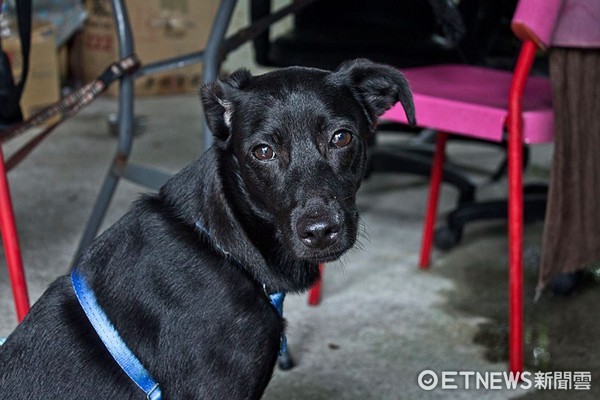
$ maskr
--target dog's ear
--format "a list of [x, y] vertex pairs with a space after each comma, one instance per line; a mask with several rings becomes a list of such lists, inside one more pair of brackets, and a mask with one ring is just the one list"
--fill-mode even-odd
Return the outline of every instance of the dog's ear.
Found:
[[370, 114], [373, 121], [400, 100], [410, 125], [416, 125], [415, 113], [412, 95], [405, 77], [397, 69], [387, 65], [374, 63], [365, 59], [356, 59], [342, 63], [331, 76], [335, 83], [349, 85]]
[[200, 90], [200, 95], [202, 102], [205, 116], [208, 126], [216, 138], [224, 141], [230, 136], [231, 118], [234, 112], [232, 99], [235, 90], [239, 90], [252, 77], [248, 70], [242, 69], [233, 73], [225, 79], [203, 85]]

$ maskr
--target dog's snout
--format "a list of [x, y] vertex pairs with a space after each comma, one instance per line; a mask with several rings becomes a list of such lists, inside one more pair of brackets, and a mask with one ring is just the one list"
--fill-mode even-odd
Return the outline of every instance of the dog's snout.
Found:
[[301, 242], [309, 248], [324, 249], [335, 243], [338, 239], [341, 228], [338, 218], [331, 219], [329, 218], [301, 218], [296, 225], [297, 234]]

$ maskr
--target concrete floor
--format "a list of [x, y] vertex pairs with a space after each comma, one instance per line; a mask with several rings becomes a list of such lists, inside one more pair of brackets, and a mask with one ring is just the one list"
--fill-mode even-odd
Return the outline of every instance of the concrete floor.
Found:
[[[597, 311], [599, 289], [592, 278], [581, 291], [566, 299], [545, 295], [537, 305], [532, 303], [540, 249], [541, 223], [526, 227], [526, 355], [528, 371], [590, 371], [592, 375], [591, 391], [531, 390], [421, 390], [416, 379], [422, 370], [491, 372], [506, 371], [505, 339], [507, 312], [507, 285], [505, 224], [498, 222], [479, 222], [467, 228], [462, 245], [450, 252], [434, 252], [432, 269], [424, 272], [416, 268], [426, 193], [426, 180], [408, 175], [375, 175], [366, 181], [357, 197], [364, 226], [359, 246], [340, 261], [327, 266], [322, 304], [315, 308], [307, 307], [305, 295], [287, 296], [285, 315], [289, 322], [288, 335], [289, 346], [298, 366], [289, 372], [277, 371], [264, 399], [495, 399], [522, 398], [533, 399], [598, 398], [600, 390], [599, 336], [598, 324], [590, 314]], [[66, 272], [115, 148], [115, 138], [107, 133], [107, 114], [117, 108], [114, 99], [102, 98], [62, 126], [9, 176], [31, 298], [34, 302], [53, 279]], [[137, 113], [147, 117], [145, 133], [137, 137], [132, 157], [135, 161], [174, 172], [200, 154], [201, 107], [194, 95], [142, 99], [136, 103]], [[497, 150], [478, 146], [451, 143], [449, 153], [454, 160], [468, 159], [471, 164], [491, 168], [500, 158]], [[0, 258], [0, 336], [7, 336], [16, 325], [4, 259]], [[105, 227], [119, 218], [144, 188], [123, 181], [119, 186], [105, 222]], [[528, 180], [542, 179], [548, 174], [551, 146], [536, 147]], [[445, 186], [442, 192], [442, 214], [452, 208], [457, 196], [454, 190]], [[505, 181], [495, 185], [483, 184], [480, 196], [489, 197], [504, 194]], [[234, 66], [250, 64], [247, 47], [225, 66], [230, 71]], [[4, 150], [8, 155], [17, 143], [12, 142]], [[485, 181], [481, 174], [473, 174], [474, 179]], [[400, 135], [403, 141], [411, 136]]]

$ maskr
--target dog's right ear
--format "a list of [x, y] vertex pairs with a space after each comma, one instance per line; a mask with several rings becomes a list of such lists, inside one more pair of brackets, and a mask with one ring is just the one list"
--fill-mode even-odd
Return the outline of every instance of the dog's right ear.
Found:
[[235, 72], [225, 79], [210, 83], [204, 84], [200, 90], [200, 94], [207, 123], [215, 138], [225, 141], [230, 136], [231, 130], [231, 121], [233, 113], [235, 112], [232, 99], [235, 90], [241, 89], [246, 82], [252, 77], [248, 70], [242, 69]]
[[398, 101], [402, 104], [408, 121], [411, 126], [416, 124], [414, 105], [412, 95], [407, 80], [396, 68], [386, 65], [372, 62], [366, 59], [356, 59], [344, 62], [331, 74], [330, 79], [335, 83], [348, 85], [362, 103], [374, 121]]

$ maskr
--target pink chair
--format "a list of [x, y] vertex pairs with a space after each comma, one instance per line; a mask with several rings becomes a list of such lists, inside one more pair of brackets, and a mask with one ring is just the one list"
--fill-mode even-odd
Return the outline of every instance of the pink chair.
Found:
[[[508, 211], [509, 263], [509, 363], [511, 372], [523, 371], [523, 300], [522, 263], [523, 187], [522, 185], [523, 142], [530, 144], [552, 141], [553, 132], [553, 117], [550, 81], [546, 78], [529, 76], [537, 48], [544, 49], [550, 42], [554, 24], [559, 13], [562, 0], [520, 0], [512, 20], [512, 30], [523, 42], [514, 71], [510, 72], [465, 65], [438, 65], [403, 70], [413, 92], [418, 126], [437, 129], [436, 150], [434, 155], [419, 264], [422, 269], [429, 266], [439, 193], [443, 170], [445, 145], [449, 134], [459, 135], [496, 142], [502, 142], [507, 131], [509, 207]], [[407, 122], [401, 106], [395, 106], [383, 115], [382, 119], [403, 123]]]

